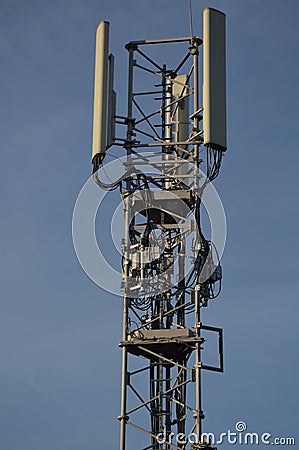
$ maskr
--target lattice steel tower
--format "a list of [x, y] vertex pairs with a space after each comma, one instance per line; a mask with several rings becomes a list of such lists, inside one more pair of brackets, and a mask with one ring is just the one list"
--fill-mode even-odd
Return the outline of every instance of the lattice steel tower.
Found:
[[[122, 373], [120, 427], [120, 450], [147, 449], [158, 450], [175, 448], [186, 449], [212, 448], [209, 442], [201, 441], [203, 417], [201, 376], [203, 370], [223, 371], [222, 328], [203, 325], [201, 316], [202, 310], [220, 293], [222, 273], [217, 248], [205, 235], [202, 219], [204, 193], [219, 174], [223, 153], [226, 149], [226, 105], [225, 14], [208, 7], [203, 13], [203, 39], [196, 36], [157, 40], [130, 41], [125, 47], [128, 52], [128, 96], [127, 115], [119, 116], [116, 112], [116, 96], [113, 86], [113, 56], [109, 54], [109, 22], [101, 22], [97, 30], [96, 47], [93, 152], [94, 180], [103, 189], [119, 188], [124, 207], [125, 235], [123, 241], [122, 278], [123, 298], [123, 333], [120, 345], [122, 352]], [[112, 146], [117, 149], [124, 168], [124, 175], [111, 184], [101, 182], [100, 171], [105, 156]], [[219, 365], [213, 366], [204, 363], [202, 355], [206, 331], [218, 334], [219, 350]], [[203, 43], [203, 59], [199, 50]], [[133, 437], [131, 430], [141, 434]]]

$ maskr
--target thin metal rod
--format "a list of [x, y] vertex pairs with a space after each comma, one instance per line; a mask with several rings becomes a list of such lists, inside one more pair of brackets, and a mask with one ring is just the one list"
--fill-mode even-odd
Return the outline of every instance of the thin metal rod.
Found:
[[[164, 145], [165, 146], [169, 146], [169, 142], [165, 142], [161, 141], [160, 143], [151, 143], [137, 144], [133, 144], [131, 145], [135, 148], [150, 147], [159, 147]], [[175, 146], [180, 145], [199, 145], [204, 141], [201, 139], [199, 140], [191, 140], [175, 142], [171, 142], [171, 145]]]
[[157, 354], [157, 353], [150, 350], [142, 346], [137, 346], [141, 349], [147, 353], [148, 353], [156, 357], [158, 357], [162, 359], [162, 360], [174, 365], [183, 369], [184, 370], [192, 373], [192, 369], [191, 369], [180, 364], [170, 359], [165, 357], [165, 356]]
[[147, 367], [144, 367], [140, 369], [136, 370], [132, 372], [130, 372], [130, 376], [138, 374], [142, 372], [150, 369], [150, 366], [145, 366]]
[[[128, 426], [129, 425], [140, 431], [141, 431], [146, 434], [152, 437], [158, 442], [158, 438], [155, 434], [150, 432], [139, 426], [130, 422], [128, 422]], [[176, 445], [172, 443], [170, 443], [168, 444], [175, 448], [179, 450], [181, 450], [181, 447], [179, 447]], [[152, 446], [148, 447], [151, 448], [152, 448]]]
[[189, 11], [190, 27], [190, 35], [193, 36], [193, 27], [192, 12], [192, 0], [190, 0], [189, 5]]
[[183, 370], [184, 369], [180, 368], [177, 374], [177, 375], [174, 380], [171, 386], [172, 390], [174, 388], [179, 380], [180, 375], [181, 375]]
[[[125, 450], [126, 428], [126, 413], [127, 391], [127, 351], [126, 347], [122, 347], [122, 371], [121, 394], [121, 403], [120, 426], [120, 450]], [[127, 338], [126, 334], [127, 312], [127, 300], [124, 296], [124, 307], [123, 320], [124, 324], [123, 327], [123, 338], [125, 339]]]
[[155, 95], [160, 94], [163, 92], [161, 91], [147, 91], [143, 92], [135, 92], [134, 91], [133, 96], [138, 96], [151, 95]]
[[[184, 42], [188, 41], [190, 42], [192, 41], [192, 37], [183, 37], [179, 38], [171, 38], [152, 40], [147, 40], [131, 41], [126, 45], [128, 46], [137, 45], [141, 45], [160, 44], [167, 43]], [[202, 40], [198, 37], [195, 38], [199, 41], [198, 42], [202, 43]]]
[[196, 413], [196, 410], [185, 404], [172, 397], [170, 397], [170, 400], [175, 403], [181, 406], [186, 407], [186, 408], [194, 413]]
[[222, 372], [224, 372], [223, 349], [223, 331], [224, 330], [220, 329], [219, 334], [219, 366]]
[[144, 116], [144, 119], [140, 119], [139, 121], [136, 121], [136, 125], [143, 121], [152, 117], [156, 115], [161, 113], [161, 109], [164, 110], [168, 109], [183, 99], [191, 95], [190, 93], [187, 93], [183, 96], [182, 96], [178, 99], [173, 100], [173, 101], [166, 104], [167, 105], [163, 107], [163, 106], [159, 109], [146, 116]]
[[134, 98], [133, 101], [133, 102], [136, 107], [143, 117], [143, 120], [136, 121], [135, 124], [136, 125], [144, 121], [145, 120], [156, 136], [158, 140], [162, 140], [161, 139], [157, 132], [151, 123], [150, 124], [149, 118], [153, 116], [146, 116], [143, 111], [141, 107], [138, 104]]
[[137, 397], [144, 405], [149, 412], [150, 412], [150, 408], [144, 403], [144, 400], [138, 392], [131, 383], [128, 385]]
[[128, 415], [133, 413], [134, 412], [135, 412], [144, 407], [150, 403], [154, 402], [153, 401], [158, 399], [159, 397], [159, 395], [158, 395], [151, 397], [149, 400], [144, 402], [133, 408], [128, 411]]
[[174, 71], [174, 73], [177, 73], [183, 66], [189, 58], [190, 56], [190, 52], [187, 53], [189, 54], [187, 54], [176, 68]]
[[224, 371], [221, 368], [207, 365], [202, 364], [201, 367], [201, 369], [215, 372], [219, 372], [221, 373]]
[[154, 71], [148, 68], [137, 63], [135, 63], [135, 67], [150, 73], [154, 75], [158, 75], [157, 72]]
[[[160, 397], [160, 395], [155, 395], [157, 396], [152, 397], [147, 401], [129, 410], [127, 414], [129, 415], [147, 405]], [[175, 387], [167, 390], [163, 393], [164, 397], [167, 393], [173, 392], [173, 390], [178, 388], [191, 382], [193, 380], [189, 379], [179, 384]]]
[[154, 140], [157, 139], [156, 136], [154, 136], [146, 132], [135, 127], [134, 130], [139, 133], [144, 135]]
[[144, 53], [139, 49], [135, 50], [145, 59], [153, 65], [159, 70], [162, 71], [162, 68], [152, 59], [147, 55]]
[[[200, 343], [195, 343], [195, 377], [196, 385], [195, 390], [196, 388], [196, 413], [195, 417], [196, 423], [196, 428], [197, 442], [201, 442], [201, 436], [202, 432], [201, 423], [202, 418], [201, 395], [201, 347]], [[200, 303], [199, 288], [198, 284], [195, 288], [195, 327], [196, 335], [199, 339], [200, 335]]]
[[[127, 370], [128, 360], [127, 349], [124, 345], [122, 349], [122, 365], [121, 398], [120, 430], [120, 450], [125, 450], [126, 444], [126, 429], [127, 417], [126, 413], [127, 403], [127, 389], [128, 375]], [[132, 104], [133, 82], [133, 69], [134, 59], [133, 50], [132, 47], [129, 51], [129, 64], [128, 87], [128, 110], [127, 142], [130, 142], [132, 133]], [[125, 253], [124, 257], [125, 271], [126, 280], [129, 275], [129, 251], [128, 253], [129, 245], [129, 225], [130, 203], [130, 198], [128, 197], [124, 200], [125, 209], [124, 213], [125, 231]], [[125, 289], [123, 308], [123, 340], [127, 341], [128, 323], [128, 302], [127, 293]], [[131, 152], [130, 145], [127, 145], [127, 163], [131, 164]], [[127, 181], [127, 188], [129, 188], [129, 181]]]

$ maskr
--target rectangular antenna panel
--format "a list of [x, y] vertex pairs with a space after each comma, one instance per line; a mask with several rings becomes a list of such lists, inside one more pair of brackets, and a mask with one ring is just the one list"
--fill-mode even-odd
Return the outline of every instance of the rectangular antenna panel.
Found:
[[[186, 141], [189, 139], [190, 131], [189, 106], [189, 87], [187, 84], [188, 79], [187, 75], [181, 75], [176, 77], [173, 81], [173, 91], [172, 91], [174, 99], [176, 100], [180, 99], [177, 104], [174, 105], [175, 110], [174, 119], [175, 123], [174, 130], [174, 140], [178, 142]], [[183, 159], [189, 159], [188, 145], [180, 145], [182, 146], [177, 146], [176, 151], [178, 156]], [[177, 169], [177, 174], [184, 175], [188, 172], [188, 163], [185, 165], [180, 165]], [[184, 179], [185, 184], [186, 183], [187, 179]]]
[[[176, 77], [173, 81], [173, 95], [175, 99], [180, 101], [174, 106], [175, 112], [174, 116], [176, 124], [175, 129], [175, 140], [180, 141], [187, 141], [189, 138], [189, 95], [189, 88], [187, 85], [187, 75], [181, 75]], [[182, 152], [181, 158], [183, 158], [187, 156]]]
[[92, 154], [93, 159], [98, 153], [104, 157], [106, 152], [107, 142], [107, 117], [108, 83], [108, 70], [109, 60], [108, 56], [109, 50], [109, 22], [101, 21], [97, 28], [96, 35], [95, 64], [94, 87], [94, 99], [93, 122]]
[[108, 86], [108, 109], [107, 132], [107, 148], [111, 147], [114, 141], [115, 135], [115, 126], [116, 104], [116, 93], [114, 90], [114, 56], [110, 53], [109, 57]]
[[215, 149], [223, 150], [227, 150], [226, 121], [226, 18], [225, 14], [212, 8], [206, 8], [203, 13], [203, 109], [203, 118], [204, 140], [205, 145]]

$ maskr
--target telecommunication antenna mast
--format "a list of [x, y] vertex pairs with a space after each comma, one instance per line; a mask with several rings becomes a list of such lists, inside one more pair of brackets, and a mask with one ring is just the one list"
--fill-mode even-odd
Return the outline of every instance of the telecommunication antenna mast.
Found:
[[[197, 449], [212, 448], [210, 443], [202, 440], [202, 421], [204, 417], [202, 401], [202, 370], [223, 372], [223, 341], [221, 328], [204, 325], [202, 321], [202, 309], [220, 293], [222, 273], [219, 257], [213, 243], [205, 237], [202, 222], [202, 194], [219, 173], [223, 154], [226, 149], [226, 74], [225, 13], [207, 7], [203, 13], [203, 38], [192, 36], [178, 38], [131, 41], [125, 47], [128, 52], [128, 94], [127, 115], [119, 116], [116, 112], [116, 96], [113, 86], [114, 57], [109, 54], [109, 22], [101, 22], [97, 28], [95, 75], [93, 136], [92, 158], [95, 182], [103, 189], [119, 188], [124, 207], [125, 235], [123, 241], [123, 332], [120, 344], [122, 352], [121, 412], [118, 418], [120, 423], [120, 449]], [[123, 177], [108, 185], [101, 182], [98, 170], [111, 146], [118, 148], [120, 157], [125, 156]], [[217, 333], [219, 346], [219, 364], [215, 366], [204, 364], [202, 352], [206, 332]], [[163, 64], [154, 56], [156, 49], [165, 49]], [[172, 438], [179, 435], [193, 438], [182, 443]], [[203, 89], [199, 83], [201, 68], [203, 73]], [[203, 44], [203, 61], [198, 55]], [[140, 434], [134, 437], [130, 430]]]

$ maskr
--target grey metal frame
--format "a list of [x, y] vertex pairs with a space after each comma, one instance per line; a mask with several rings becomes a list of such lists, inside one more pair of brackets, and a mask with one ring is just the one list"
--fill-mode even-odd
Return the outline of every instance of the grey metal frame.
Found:
[[[149, 445], [143, 449], [161, 450], [188, 448], [189, 444], [177, 445], [168, 439], [174, 431], [185, 434], [195, 432], [201, 443], [203, 414], [201, 376], [202, 370], [223, 372], [223, 342], [222, 329], [205, 325], [201, 321], [201, 312], [202, 304], [199, 281], [190, 292], [185, 289], [184, 257], [179, 262], [181, 279], [174, 305], [168, 292], [161, 296], [156, 296], [152, 307], [157, 309], [156, 315], [145, 322], [133, 305], [125, 286], [123, 305], [123, 329], [122, 340], [119, 344], [122, 350], [121, 407], [119, 418], [120, 424], [120, 450], [132, 449], [132, 445], [127, 442], [127, 430], [128, 426], [148, 436], [150, 440]], [[185, 151], [193, 161], [194, 169], [193, 173], [179, 176], [193, 179], [194, 186], [198, 186], [199, 177], [198, 168], [200, 164], [199, 149], [203, 142], [202, 131], [199, 127], [201, 121], [199, 99], [199, 46], [203, 43], [199, 37], [184, 37], [175, 39], [132, 41], [126, 45], [129, 55], [127, 116], [116, 116], [116, 125], [126, 125], [126, 137], [115, 138], [114, 145], [122, 147], [126, 150], [128, 167], [137, 158], [142, 165], [141, 160], [147, 158], [138, 156], [141, 149], [160, 148], [162, 153], [166, 155], [169, 149], [193, 147], [192, 153]], [[162, 44], [176, 44], [185, 42], [188, 46], [187, 54], [173, 71], [166, 68], [166, 64], [162, 66], [138, 47]], [[194, 133], [185, 141], [173, 141], [171, 129], [171, 114], [177, 106], [179, 101], [188, 97], [193, 98], [193, 111], [190, 117]], [[200, 330], [205, 330], [218, 333], [219, 341], [219, 367], [214, 367], [204, 364], [202, 360], [202, 347], [205, 343]], [[130, 229], [142, 230], [143, 225], [138, 224], [132, 225], [130, 221], [131, 197], [124, 195], [124, 219], [125, 223], [124, 262], [123, 268], [125, 277], [130, 277]], [[181, 97], [173, 101], [169, 93], [176, 74], [191, 58], [191, 66], [188, 73], [188, 81], [193, 80], [193, 85], [187, 84]], [[134, 92], [134, 78], [135, 70], [140, 70], [155, 75], [160, 81], [158, 90], [139, 92]], [[153, 111], [149, 114], [145, 112], [137, 98], [160, 94], [161, 108]], [[191, 306], [194, 310], [194, 331], [193, 336], [171, 337], [171, 330], [187, 330], [186, 314]], [[167, 182], [169, 178], [166, 161], [161, 176], [151, 177], [147, 180], [160, 190], [167, 190]], [[147, 375], [149, 383], [149, 395], [146, 399], [134, 384], [134, 379], [141, 374]], [[145, 333], [149, 328], [159, 330], [166, 335], [160, 339], [141, 339], [135, 336], [139, 333]], [[166, 224], [156, 224], [165, 234], [170, 233], [174, 226], [179, 230], [182, 247], [184, 245], [184, 229], [178, 225]], [[125, 188], [128, 193], [136, 191], [136, 178], [132, 175], [125, 180]], [[191, 384], [195, 387], [195, 406], [188, 404], [187, 395], [187, 387]], [[144, 411], [150, 422], [149, 430], [137, 423], [140, 411]], [[131, 357], [140, 362], [141, 368], [130, 371], [129, 364]], [[128, 407], [129, 390], [139, 402], [134, 406]], [[156, 436], [160, 433], [165, 433], [168, 442], [159, 443]], [[136, 55], [150, 64], [151, 69], [137, 62]], [[161, 114], [161, 123], [158, 128], [151, 121]], [[192, 448], [209, 448], [208, 443], [202, 443]], [[141, 124], [147, 124], [148, 131], [140, 129]], [[187, 433], [187, 427], [190, 420], [195, 420]], [[142, 368], [144, 358], [149, 362]], [[134, 112], [140, 115], [139, 119], [134, 118]], [[160, 168], [160, 159], [155, 162]], [[134, 315], [135, 326], [131, 326]], [[180, 348], [185, 352], [180, 356]], [[191, 419], [187, 419], [187, 414], [191, 414]]]

